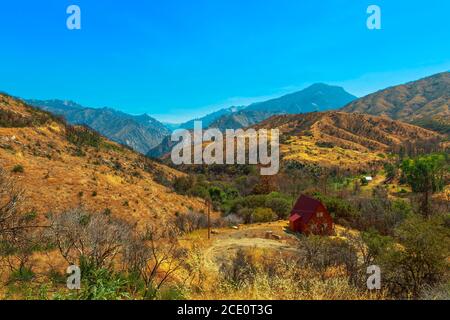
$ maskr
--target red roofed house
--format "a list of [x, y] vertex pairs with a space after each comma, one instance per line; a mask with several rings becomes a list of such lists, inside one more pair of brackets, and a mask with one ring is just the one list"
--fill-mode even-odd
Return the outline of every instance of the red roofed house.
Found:
[[321, 202], [312, 198], [302, 195], [297, 201], [291, 212], [291, 215], [289, 220], [290, 224], [290, 229], [295, 232], [299, 232], [307, 235], [311, 234], [320, 235], [331, 235], [333, 228], [333, 220], [327, 209], [325, 207]]

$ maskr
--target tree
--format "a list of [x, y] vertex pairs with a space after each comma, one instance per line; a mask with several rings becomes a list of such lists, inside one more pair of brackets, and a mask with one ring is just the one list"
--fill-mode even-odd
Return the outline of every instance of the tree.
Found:
[[396, 231], [396, 239], [399, 244], [381, 252], [377, 252], [380, 256], [375, 259], [375, 263], [379, 263], [383, 271], [383, 278], [390, 291], [395, 295], [403, 297], [418, 297], [421, 292], [426, 288], [438, 284], [448, 276], [449, 264], [448, 259], [450, 244], [450, 234], [448, 228], [445, 227], [441, 218], [425, 219], [419, 216], [415, 216], [406, 220]]
[[76, 264], [83, 268], [102, 269], [100, 268], [112, 269], [113, 262], [118, 255], [123, 252], [124, 245], [129, 242], [132, 237], [132, 227], [125, 221], [109, 216], [102, 214], [94, 214], [79, 208], [63, 212], [51, 218], [52, 226], [50, 229], [50, 235], [55, 243], [64, 259], [70, 264]]
[[136, 236], [135, 239], [129, 242], [123, 257], [129, 271], [139, 276], [144, 284], [144, 298], [149, 299], [155, 298], [161, 288], [170, 278], [175, 272], [182, 268], [187, 257], [187, 253], [186, 249], [182, 248], [178, 240], [179, 232], [175, 227], [161, 225], [157, 227], [153, 226], [149, 226], [141, 233]]
[[39, 240], [41, 235], [39, 231], [41, 227], [36, 221], [36, 214], [33, 212], [28, 212], [24, 209], [25, 195], [24, 190], [17, 186], [14, 179], [10, 176], [0, 167], [0, 256], [10, 270], [20, 276], [26, 273], [31, 274], [31, 254], [41, 242]]
[[403, 161], [401, 168], [406, 178], [406, 181], [411, 187], [414, 192], [422, 194], [421, 212], [426, 216], [430, 216], [429, 203], [430, 194], [437, 192], [442, 191], [445, 185], [445, 177], [449, 171], [448, 161], [444, 155], [440, 154], [433, 154], [431, 155], [423, 156], [413, 159], [407, 159]]

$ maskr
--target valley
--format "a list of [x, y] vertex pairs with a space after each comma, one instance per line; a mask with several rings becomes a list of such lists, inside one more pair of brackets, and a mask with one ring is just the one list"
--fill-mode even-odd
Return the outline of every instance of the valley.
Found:
[[[448, 276], [449, 148], [447, 132], [392, 119], [398, 117], [368, 108], [366, 113], [350, 106], [362, 106], [367, 97], [355, 101], [341, 89], [318, 84], [298, 93], [244, 108], [230, 109], [207, 118], [211, 128], [277, 129], [280, 133], [281, 163], [279, 172], [272, 176], [262, 176], [257, 165], [173, 165], [168, 156], [172, 147], [168, 128], [163, 129], [148, 116], [131, 116], [109, 109], [88, 109], [73, 103], [58, 101], [31, 101], [37, 108], [8, 95], [0, 94], [0, 280], [3, 284], [0, 293], [2, 299], [38, 298], [51, 299], [328, 299], [423, 299], [447, 295]], [[293, 207], [302, 194], [323, 204], [334, 224], [329, 235], [295, 233], [290, 224]], [[80, 265], [82, 272], [82, 289], [76, 292], [68, 290], [65, 285], [65, 270], [68, 264]], [[382, 266], [384, 288], [372, 293], [366, 287], [367, 267], [374, 264]], [[346, 103], [339, 99], [332, 106], [324, 96], [327, 89], [352, 102], [341, 110], [334, 110]], [[432, 85], [439, 93], [427, 92], [427, 97], [437, 97], [432, 101], [446, 101], [446, 91], [439, 85]], [[445, 106], [439, 105], [431, 119], [445, 119]], [[388, 95], [393, 105], [401, 106], [403, 96]], [[397, 272], [402, 268], [415, 268], [421, 275]], [[425, 252], [426, 265], [413, 257]], [[446, 86], [445, 73], [434, 80]], [[321, 106], [324, 110], [308, 110], [307, 104]], [[144, 156], [151, 140], [156, 138], [155, 146]], [[430, 79], [417, 81], [419, 89]], [[408, 83], [409, 91], [421, 91]], [[90, 128], [94, 126], [108, 138]], [[97, 290], [106, 285], [107, 291]]]

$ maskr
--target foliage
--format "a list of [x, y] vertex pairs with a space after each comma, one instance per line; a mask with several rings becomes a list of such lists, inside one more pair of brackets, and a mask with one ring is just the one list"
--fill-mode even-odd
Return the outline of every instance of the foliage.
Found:
[[334, 218], [339, 219], [350, 220], [354, 219], [358, 216], [358, 212], [354, 206], [348, 201], [335, 196], [327, 196], [320, 194], [316, 193], [314, 196], [323, 203], [329, 212]]
[[378, 251], [378, 257], [374, 260], [382, 266], [384, 280], [390, 291], [393, 295], [401, 297], [412, 297], [417, 298], [426, 287], [436, 285], [446, 277], [450, 266], [447, 259], [450, 253], [450, 231], [442, 225], [443, 222], [441, 218], [425, 219], [419, 216], [415, 216], [406, 220], [396, 231], [396, 239], [400, 244], [396, 246], [390, 246], [386, 249]]
[[407, 183], [411, 186], [413, 192], [419, 193], [423, 194], [421, 207], [422, 213], [427, 216], [430, 215], [429, 200], [430, 194], [437, 192], [442, 191], [445, 185], [446, 177], [448, 177], [449, 171], [450, 169], [448, 155], [442, 154], [432, 154], [430, 155], [422, 156], [412, 159], [408, 159], [404, 160], [401, 166], [402, 171]]
[[101, 146], [102, 140], [100, 134], [89, 128], [84, 126], [74, 126], [66, 125], [66, 136], [67, 140], [79, 148], [86, 147], [92, 147], [97, 149]]
[[13, 173], [22, 173], [24, 172], [24, 168], [23, 166], [19, 164], [20, 165], [15, 165], [12, 170]]
[[442, 191], [445, 184], [445, 174], [449, 173], [448, 159], [442, 154], [433, 154], [431, 155], [423, 156], [413, 159], [407, 159], [403, 161], [401, 168], [406, 177], [407, 182], [412, 188], [414, 192], [435, 192]]

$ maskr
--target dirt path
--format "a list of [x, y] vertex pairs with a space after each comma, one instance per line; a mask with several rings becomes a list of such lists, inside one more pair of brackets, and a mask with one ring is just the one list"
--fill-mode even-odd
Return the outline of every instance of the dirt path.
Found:
[[[298, 239], [293, 235], [286, 232], [287, 221], [245, 226], [242, 226], [238, 229], [227, 228], [217, 230], [218, 234], [212, 235], [212, 240], [204, 251], [206, 259], [210, 261], [212, 265], [218, 267], [225, 261], [232, 258], [239, 249], [251, 249], [266, 250], [274, 252], [294, 252], [298, 251]], [[267, 232], [272, 232], [272, 234], [281, 237], [281, 239], [266, 238]]]

